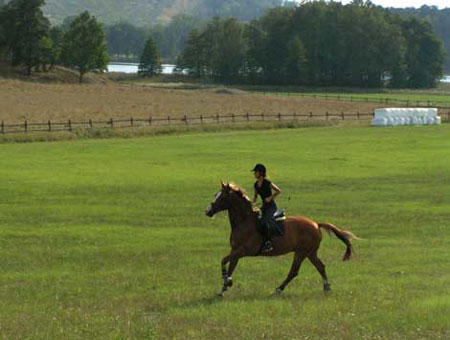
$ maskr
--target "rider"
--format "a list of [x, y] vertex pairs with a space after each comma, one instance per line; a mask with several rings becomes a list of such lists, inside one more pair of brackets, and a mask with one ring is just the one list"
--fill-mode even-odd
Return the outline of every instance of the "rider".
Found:
[[257, 164], [252, 171], [254, 172], [254, 175], [257, 180], [254, 185], [255, 192], [254, 193], [253, 203], [256, 203], [258, 195], [259, 194], [262, 200], [263, 204], [261, 208], [262, 214], [261, 220], [265, 228], [265, 240], [262, 251], [267, 252], [273, 250], [273, 244], [270, 235], [269, 222], [271, 218], [272, 220], [274, 214], [277, 210], [277, 206], [274, 200], [274, 198], [280, 194], [281, 190], [274, 184], [265, 177], [267, 177], [266, 170], [265, 166], [261, 164]]

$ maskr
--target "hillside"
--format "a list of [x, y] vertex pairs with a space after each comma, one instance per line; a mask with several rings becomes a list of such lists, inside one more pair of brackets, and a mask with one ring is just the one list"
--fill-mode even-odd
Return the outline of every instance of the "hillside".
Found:
[[208, 19], [214, 16], [234, 16], [243, 20], [249, 20], [261, 15], [266, 9], [272, 7], [279, 6], [285, 1], [279, 0], [242, 0], [238, 1], [234, 0], [47, 0], [45, 8], [46, 13], [54, 23], [61, 23], [65, 17], [75, 15], [85, 10], [89, 11], [99, 18], [103, 22], [107, 24], [115, 23], [121, 21], [127, 21], [139, 26], [150, 26], [160, 23], [167, 23], [173, 17], [180, 14], [184, 14], [198, 17], [202, 19]]

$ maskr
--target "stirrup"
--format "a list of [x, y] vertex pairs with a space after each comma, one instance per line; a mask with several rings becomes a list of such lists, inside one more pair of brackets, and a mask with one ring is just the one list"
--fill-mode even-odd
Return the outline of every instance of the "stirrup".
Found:
[[264, 253], [269, 252], [273, 250], [274, 250], [273, 242], [269, 241], [266, 241], [263, 246], [261, 251]]

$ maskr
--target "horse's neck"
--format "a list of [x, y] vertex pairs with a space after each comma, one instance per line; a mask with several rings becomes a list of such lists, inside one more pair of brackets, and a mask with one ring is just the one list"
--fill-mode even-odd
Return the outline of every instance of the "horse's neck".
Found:
[[230, 222], [232, 230], [234, 230], [240, 226], [245, 224], [249, 226], [246, 227], [256, 227], [255, 223], [252, 221], [256, 221], [253, 210], [244, 202], [238, 198], [234, 198], [231, 205], [229, 209], [228, 208]]

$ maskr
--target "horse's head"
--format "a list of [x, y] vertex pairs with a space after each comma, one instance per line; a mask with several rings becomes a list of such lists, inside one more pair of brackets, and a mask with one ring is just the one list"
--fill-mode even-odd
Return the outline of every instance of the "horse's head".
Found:
[[206, 209], [205, 214], [210, 217], [212, 217], [217, 213], [221, 211], [226, 210], [229, 208], [230, 201], [229, 196], [230, 198], [230, 186], [229, 184], [225, 185], [223, 182], [221, 185], [222, 186], [220, 191], [215, 195], [214, 200], [210, 203]]

